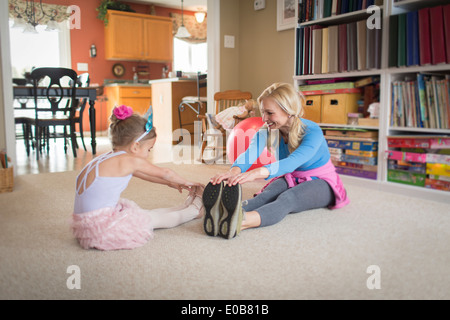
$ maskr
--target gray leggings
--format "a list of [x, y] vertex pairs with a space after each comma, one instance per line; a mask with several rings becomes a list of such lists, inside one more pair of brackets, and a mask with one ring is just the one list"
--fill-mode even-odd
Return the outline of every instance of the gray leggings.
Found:
[[256, 211], [260, 214], [261, 220], [261, 227], [272, 225], [281, 221], [287, 214], [292, 213], [300, 212], [311, 209], [322, 208], [334, 204], [335, 198], [333, 191], [326, 181], [319, 179], [303, 182], [289, 189], [285, 179], [281, 178], [269, 184], [264, 191], [255, 197], [242, 202], [243, 208], [246, 212], [252, 211]]

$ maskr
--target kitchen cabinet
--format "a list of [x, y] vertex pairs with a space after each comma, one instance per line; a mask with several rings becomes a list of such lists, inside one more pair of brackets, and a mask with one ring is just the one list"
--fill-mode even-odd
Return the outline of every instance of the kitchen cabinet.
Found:
[[148, 109], [151, 104], [151, 85], [122, 85], [114, 84], [112, 85], [105, 86], [105, 94], [108, 98], [107, 103], [107, 111], [108, 119], [111, 114], [114, 107], [121, 105], [125, 105], [129, 106], [133, 108], [134, 112], [144, 115]]
[[108, 11], [107, 17], [108, 19], [108, 24], [105, 28], [105, 59], [114, 60], [150, 61], [153, 62], [171, 62], [173, 58], [173, 45], [172, 22], [171, 18], [148, 15], [117, 11]]

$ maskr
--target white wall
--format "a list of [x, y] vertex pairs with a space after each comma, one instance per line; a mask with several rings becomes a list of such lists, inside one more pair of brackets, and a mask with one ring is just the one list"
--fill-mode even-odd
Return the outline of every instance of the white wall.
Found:
[[15, 152], [15, 130], [13, 108], [12, 78], [11, 65], [9, 32], [8, 1], [0, 1], [0, 149], [6, 149], [7, 153], [14, 163], [16, 158]]

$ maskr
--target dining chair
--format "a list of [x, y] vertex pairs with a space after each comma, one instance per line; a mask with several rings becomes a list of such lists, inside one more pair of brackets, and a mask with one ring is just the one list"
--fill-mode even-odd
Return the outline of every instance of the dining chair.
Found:
[[[78, 125], [80, 136], [84, 150], [87, 151], [84, 140], [83, 119], [83, 115], [85, 108], [87, 104], [88, 98], [84, 98], [82, 99], [77, 99], [77, 103], [76, 112], [74, 119], [74, 123]], [[77, 83], [77, 87], [89, 87], [90, 83], [90, 77], [89, 73], [83, 73], [78, 76]], [[68, 104], [71, 101], [67, 101]], [[78, 148], [78, 144], [77, 142], [77, 146]]]
[[[213, 154], [213, 159], [208, 160], [208, 164], [211, 161], [215, 162], [217, 160], [222, 158], [226, 153], [226, 131], [217, 129], [213, 124], [211, 119], [214, 115], [206, 113], [208, 114], [196, 116], [202, 121], [202, 143], [200, 157], [200, 161], [205, 163], [204, 156], [205, 150], [212, 150]], [[243, 92], [239, 90], [227, 90], [229, 91], [218, 92], [214, 94], [215, 108], [215, 115], [226, 109], [246, 102], [247, 100], [252, 99], [252, 94], [249, 92]], [[235, 125], [246, 118], [242, 118], [235, 116]]]
[[[34, 111], [27, 108], [28, 99], [18, 99], [18, 103], [20, 104], [20, 108], [14, 110], [14, 115], [15, 125], [19, 125], [21, 128], [19, 132], [16, 128], [16, 134], [15, 132], [16, 139], [23, 139], [24, 141], [26, 152], [28, 157], [30, 154], [30, 143], [32, 139], [33, 135], [32, 135], [30, 119], [30, 113]], [[23, 78], [13, 78], [12, 82], [15, 85], [26, 86], [28, 83], [27, 79]]]
[[199, 71], [196, 78], [197, 82], [197, 96], [187, 96], [183, 97], [178, 107], [179, 125], [180, 130], [185, 126], [194, 125], [194, 122], [184, 123], [182, 121], [182, 113], [187, 108], [195, 112], [196, 116], [200, 114], [202, 107], [205, 106], [206, 108], [207, 101], [207, 97], [201, 95], [201, 89], [207, 87], [207, 74], [201, 74]]
[[[64, 150], [67, 154], [67, 141], [70, 136], [70, 138], [74, 157], [78, 157], [76, 151], [77, 147], [75, 127], [75, 117], [76, 109], [78, 105], [76, 97], [77, 81], [78, 75], [74, 70], [66, 68], [52, 67], [35, 68], [30, 75], [33, 84], [34, 104], [35, 117], [29, 121], [35, 130], [34, 142], [36, 151], [36, 157], [38, 161], [43, 146], [47, 147], [47, 153], [49, 153], [49, 144], [50, 138], [64, 138]], [[41, 85], [42, 81], [49, 84], [43, 88], [45, 95], [44, 99], [38, 96], [38, 89]], [[63, 127], [63, 134], [56, 131], [50, 132], [50, 127]]]

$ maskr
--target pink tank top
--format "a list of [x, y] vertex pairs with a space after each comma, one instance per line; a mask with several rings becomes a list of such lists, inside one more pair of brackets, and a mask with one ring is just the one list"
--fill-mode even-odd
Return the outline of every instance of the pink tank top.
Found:
[[[76, 214], [84, 213], [108, 207], [115, 207], [119, 200], [121, 194], [127, 186], [132, 176], [131, 174], [123, 177], [101, 177], [98, 173], [98, 165], [102, 162], [112, 157], [126, 153], [125, 151], [115, 153], [111, 152], [104, 154], [93, 160], [86, 166], [86, 171], [76, 191], [75, 197], [74, 212]], [[95, 176], [94, 180], [88, 188], [86, 188], [86, 182], [88, 174], [95, 169]], [[80, 190], [85, 190], [81, 193], [80, 195]], [[80, 177], [81, 173], [77, 178]]]

